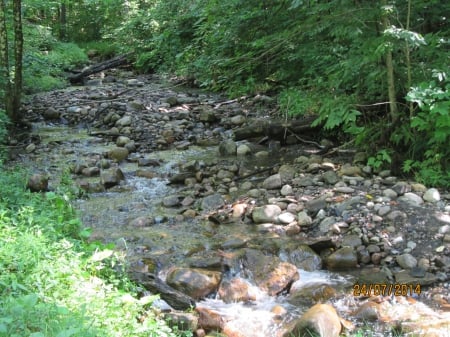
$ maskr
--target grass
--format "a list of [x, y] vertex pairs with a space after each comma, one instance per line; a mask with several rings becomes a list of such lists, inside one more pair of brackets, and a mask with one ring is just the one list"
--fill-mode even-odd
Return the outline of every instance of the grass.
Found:
[[70, 204], [70, 189], [62, 187], [59, 191], [36, 194], [28, 191], [24, 187], [25, 175], [19, 170], [7, 170], [1, 165], [0, 183], [2, 188], [0, 196], [0, 337], [98, 337], [102, 336], [121, 337], [159, 337], [192, 336], [191, 332], [174, 331], [163, 321], [157, 318], [150, 308], [151, 301], [156, 297], [149, 297], [140, 299], [136, 297], [137, 287], [127, 279], [124, 268], [115, 268], [123, 265], [123, 257], [102, 245], [93, 243], [88, 244], [85, 240], [89, 232], [83, 228]]

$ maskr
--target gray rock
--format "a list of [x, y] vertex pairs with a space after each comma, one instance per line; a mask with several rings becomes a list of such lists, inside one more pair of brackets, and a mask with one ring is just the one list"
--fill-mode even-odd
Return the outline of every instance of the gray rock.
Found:
[[285, 164], [279, 168], [278, 173], [280, 176], [283, 183], [287, 183], [291, 181], [294, 177], [296, 173], [296, 169], [293, 166]]
[[30, 176], [27, 182], [27, 188], [32, 192], [40, 192], [47, 191], [48, 189], [48, 185], [49, 177], [46, 175], [38, 173], [35, 173]]
[[187, 268], [174, 268], [169, 271], [166, 280], [167, 284], [195, 299], [200, 299], [217, 290], [221, 279], [221, 273], [216, 271], [210, 271], [201, 269]]
[[262, 186], [265, 189], [271, 190], [274, 189], [278, 189], [282, 187], [282, 180], [280, 174], [275, 174], [270, 176], [263, 181]]
[[225, 156], [236, 155], [237, 151], [237, 147], [236, 143], [232, 140], [225, 140], [219, 144], [219, 154]]
[[284, 224], [289, 224], [295, 221], [296, 219], [295, 215], [289, 212], [282, 212], [278, 217], [278, 222]]
[[315, 199], [309, 200], [305, 205], [305, 207], [309, 212], [314, 213], [318, 212], [321, 209], [325, 208], [327, 205], [327, 203], [325, 199], [323, 198], [317, 198]]
[[128, 157], [129, 153], [129, 152], [126, 148], [120, 147], [115, 147], [108, 151], [108, 158], [109, 158], [117, 162], [120, 162], [124, 160]]
[[280, 192], [282, 194], [280, 195], [286, 196], [293, 195], [293, 188], [289, 185], [283, 185]]
[[362, 242], [360, 237], [358, 236], [360, 235], [352, 234], [344, 237], [342, 242], [342, 246], [347, 246], [355, 248], [362, 245]]
[[125, 136], [119, 136], [116, 140], [116, 145], [119, 147], [125, 147], [126, 144], [130, 142], [130, 138]]
[[322, 233], [327, 233], [331, 231], [333, 227], [333, 226], [336, 222], [336, 218], [334, 217], [327, 217], [321, 221], [319, 225], [319, 229], [321, 232]]
[[417, 260], [410, 254], [403, 254], [396, 257], [396, 261], [401, 268], [406, 269], [410, 269], [417, 266]]
[[243, 156], [251, 154], [252, 152], [251, 148], [246, 144], [243, 144], [238, 146], [236, 152], [238, 156]]
[[433, 203], [440, 201], [440, 195], [439, 191], [435, 188], [430, 188], [424, 193], [423, 198], [425, 201]]
[[163, 198], [162, 203], [164, 207], [175, 207], [180, 205], [181, 203], [181, 199], [179, 195], [171, 195]]
[[336, 184], [339, 180], [339, 178], [335, 171], [326, 171], [322, 176], [323, 180], [328, 184], [332, 185]]
[[357, 255], [353, 248], [349, 247], [344, 247], [339, 249], [330, 255], [326, 259], [326, 264], [330, 270], [343, 270], [356, 267], [358, 261], [357, 259]]
[[48, 109], [43, 112], [43, 116], [45, 120], [52, 120], [59, 119], [61, 116], [61, 112], [56, 109], [52, 107], [49, 107]]
[[298, 213], [297, 218], [298, 224], [301, 226], [308, 226], [312, 224], [312, 218], [308, 215], [306, 211], [302, 211]]
[[246, 119], [245, 116], [241, 115], [235, 115], [237, 116], [233, 116], [230, 120], [233, 125], [239, 126], [245, 123]]
[[132, 122], [132, 120], [131, 116], [124, 116], [115, 122], [115, 126], [120, 128], [123, 127], [130, 126]]
[[125, 177], [123, 173], [120, 168], [110, 168], [112, 169], [105, 170], [101, 172], [101, 180], [100, 178], [102, 185], [106, 188], [110, 188], [115, 186], [119, 184], [120, 182], [121, 181], [125, 179]]
[[225, 202], [221, 194], [213, 194], [203, 198], [200, 206], [202, 210], [209, 210], [216, 209], [224, 205]]
[[384, 196], [392, 200], [396, 199], [398, 195], [397, 196], [397, 192], [392, 189], [389, 188], [382, 191], [383, 196]]
[[252, 213], [252, 218], [255, 223], [265, 223], [276, 222], [278, 221], [278, 217], [281, 213], [282, 212], [281, 208], [277, 205], [264, 205], [266, 206], [259, 207], [255, 207]]
[[322, 261], [319, 255], [312, 250], [308, 245], [301, 244], [295, 249], [291, 251], [287, 252], [287, 261], [293, 264], [298, 268], [308, 271], [320, 270], [322, 267]]
[[406, 193], [401, 197], [398, 199], [404, 202], [408, 203], [412, 205], [419, 205], [423, 204], [424, 201], [423, 200], [420, 196], [414, 193], [410, 192]]

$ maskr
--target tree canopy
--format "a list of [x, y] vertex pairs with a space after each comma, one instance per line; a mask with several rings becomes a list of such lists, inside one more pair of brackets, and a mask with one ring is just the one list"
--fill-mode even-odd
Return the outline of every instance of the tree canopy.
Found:
[[264, 93], [276, 95], [282, 112], [291, 115], [317, 115], [316, 123], [341, 139], [355, 139], [357, 145], [368, 153], [368, 163], [377, 168], [388, 165], [397, 172], [415, 173], [426, 183], [448, 185], [450, 180], [449, 165], [449, 137], [450, 131], [448, 82], [449, 66], [449, 23], [445, 13], [450, 13], [450, 4], [444, 1], [340, 0], [232, 0], [228, 1], [202, 0], [183, 1], [179, 0], [69, 0], [49, 1], [23, 0], [23, 10], [26, 24], [47, 28], [56, 39], [84, 44], [93, 41], [99, 45], [114, 45], [117, 51], [134, 51], [136, 68], [140, 71], [163, 71], [177, 74], [209, 90], [224, 91], [235, 97], [245, 94]]

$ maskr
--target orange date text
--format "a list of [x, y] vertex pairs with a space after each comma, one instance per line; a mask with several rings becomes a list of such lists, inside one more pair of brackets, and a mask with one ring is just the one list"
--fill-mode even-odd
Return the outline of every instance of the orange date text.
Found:
[[421, 285], [419, 284], [415, 285], [411, 284], [391, 283], [393, 284], [385, 283], [381, 283], [367, 284], [364, 283], [360, 284], [353, 284], [353, 296], [407, 296], [420, 295], [421, 291]]

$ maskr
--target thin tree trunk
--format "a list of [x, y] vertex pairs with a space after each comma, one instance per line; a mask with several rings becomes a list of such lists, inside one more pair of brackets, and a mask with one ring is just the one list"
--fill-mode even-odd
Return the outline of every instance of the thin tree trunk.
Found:
[[[396, 90], [395, 81], [393, 60], [392, 51], [389, 49], [386, 54], [385, 60], [387, 76], [388, 92], [390, 111], [391, 123], [395, 124], [398, 119], [398, 109], [396, 99]], [[386, 30], [389, 26], [388, 13], [383, 12], [382, 17], [383, 29]], [[383, 11], [386, 5], [386, 0], [382, 0]]]
[[66, 40], [67, 36], [66, 37], [67, 15], [67, 7], [65, 1], [62, 1], [60, 6], [59, 13], [59, 36], [62, 41]]
[[13, 3], [14, 30], [15, 44], [14, 43], [15, 66], [14, 76], [13, 105], [13, 120], [17, 121], [22, 117], [20, 112], [22, 91], [22, 86], [23, 78], [22, 80], [23, 54], [23, 42], [22, 19], [22, 11], [21, 0], [14, 0]]
[[5, 0], [0, 0], [0, 51], [0, 60], [2, 83], [5, 94], [5, 98], [4, 102], [6, 111], [8, 116], [11, 116], [12, 106], [12, 88], [10, 78], [9, 53], [8, 39], [7, 28], [7, 12]]

